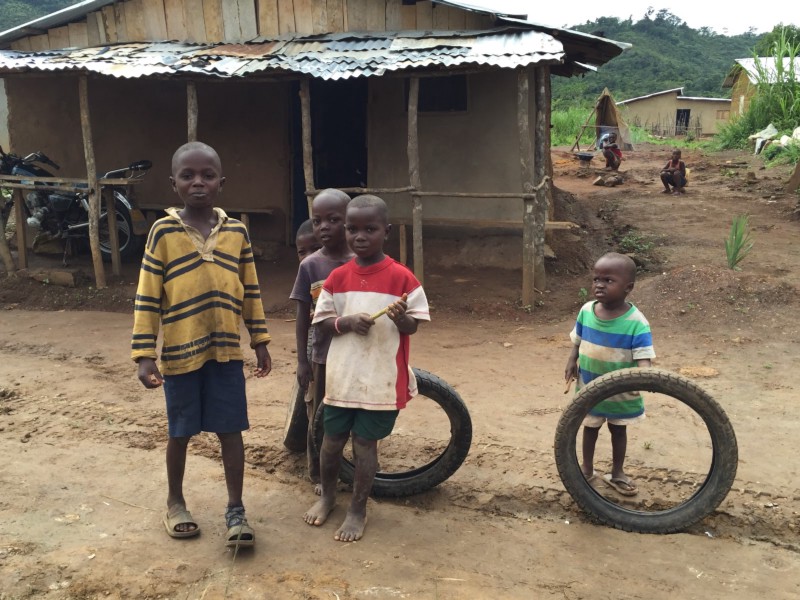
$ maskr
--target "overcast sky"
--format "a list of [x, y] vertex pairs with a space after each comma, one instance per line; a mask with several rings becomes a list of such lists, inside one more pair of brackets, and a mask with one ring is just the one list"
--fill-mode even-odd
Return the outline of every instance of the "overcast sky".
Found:
[[531, 21], [559, 27], [578, 25], [603, 16], [616, 17], [622, 20], [632, 17], [634, 22], [641, 19], [650, 6], [657, 11], [662, 8], [679, 17], [694, 29], [708, 27], [720, 34], [734, 35], [745, 33], [751, 26], [759, 33], [767, 33], [780, 23], [800, 26], [800, 10], [793, 1], [762, 0], [754, 3], [725, 2], [700, 0], [673, 0], [669, 2], [654, 2], [650, 0], [619, 0], [615, 2], [592, 0], [555, 1], [551, 0], [470, 0], [475, 4], [494, 7], [493, 9], [526, 12]]

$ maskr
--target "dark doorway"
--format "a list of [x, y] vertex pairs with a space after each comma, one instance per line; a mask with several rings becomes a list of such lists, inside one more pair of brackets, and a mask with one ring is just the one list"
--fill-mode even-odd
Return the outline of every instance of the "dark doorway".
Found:
[[[312, 127], [312, 140], [315, 184], [318, 189], [330, 187], [365, 187], [367, 183], [367, 106], [368, 83], [365, 78], [333, 82], [312, 80], [310, 88]], [[305, 189], [303, 166], [301, 110], [299, 96], [299, 83], [295, 83], [292, 92], [292, 225], [292, 236], [302, 222], [309, 217]]]
[[675, 135], [682, 135], [686, 133], [688, 129], [690, 120], [690, 109], [677, 109], [676, 122], [676, 128]]

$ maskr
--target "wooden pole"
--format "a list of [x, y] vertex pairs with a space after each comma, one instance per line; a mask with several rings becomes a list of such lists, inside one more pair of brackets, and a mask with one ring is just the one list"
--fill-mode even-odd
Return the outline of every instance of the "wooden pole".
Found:
[[8, 276], [11, 276], [16, 270], [16, 266], [7, 241], [5, 232], [6, 228], [6, 224], [3, 219], [0, 212], [0, 254]]
[[[420, 168], [419, 162], [418, 117], [419, 77], [411, 77], [410, 81], [408, 101], [408, 144], [407, 148], [410, 185], [413, 191], [419, 191], [421, 187]], [[423, 214], [422, 200], [420, 196], [412, 195], [412, 231], [414, 262], [414, 273], [420, 283], [424, 285], [424, 269], [422, 219]]]
[[541, 291], [547, 288], [544, 252], [545, 244], [545, 229], [548, 213], [548, 192], [549, 186], [546, 180], [548, 163], [547, 158], [550, 152], [548, 129], [547, 108], [550, 99], [547, 93], [547, 82], [549, 78], [549, 68], [545, 66], [537, 66], [534, 71], [535, 75], [534, 107], [535, 113], [534, 138], [534, 189], [536, 193], [534, 208], [534, 275], [536, 284]]
[[[112, 189], [104, 190], [101, 186], [100, 191], [101, 197], [105, 197], [105, 202], [107, 214], [107, 225], [109, 229], [109, 242], [111, 249], [112, 271], [114, 276], [121, 276], [121, 259], [119, 247], [119, 236], [117, 226], [117, 219], [114, 194]], [[134, 235], [132, 231], [128, 235]]]
[[[517, 82], [518, 92], [517, 114], [520, 156], [520, 171], [522, 191], [526, 194], [532, 194], [534, 190], [533, 179], [533, 154], [530, 134], [529, 119], [529, 104], [530, 100], [528, 71], [524, 66], [517, 70], [518, 76]], [[523, 201], [523, 262], [522, 285], [522, 305], [533, 308], [536, 281], [535, 272], [535, 200], [527, 196]]]
[[95, 277], [95, 283], [98, 290], [106, 287], [105, 273], [100, 249], [99, 236], [100, 194], [95, 162], [88, 97], [88, 76], [82, 73], [79, 77], [79, 96], [80, 116], [84, 150], [87, 172], [89, 215], [89, 238]]
[[400, 262], [406, 266], [408, 261], [407, 236], [407, 227], [404, 223], [399, 226], [399, 244]]
[[310, 86], [309, 79], [303, 79], [300, 83], [301, 117], [302, 129], [302, 139], [303, 161], [304, 176], [308, 207], [309, 218], [312, 214], [312, 203], [313, 199], [309, 192], [316, 189], [314, 178], [313, 159], [311, 106], [310, 95]]
[[188, 129], [187, 138], [189, 142], [197, 141], [198, 117], [199, 110], [196, 86], [195, 82], [189, 81], [186, 86], [187, 100], [187, 121]]
[[18, 255], [18, 263], [19, 269], [26, 269], [28, 265], [27, 230], [27, 218], [25, 213], [23, 193], [21, 189], [15, 189], [14, 194], [15, 223]]

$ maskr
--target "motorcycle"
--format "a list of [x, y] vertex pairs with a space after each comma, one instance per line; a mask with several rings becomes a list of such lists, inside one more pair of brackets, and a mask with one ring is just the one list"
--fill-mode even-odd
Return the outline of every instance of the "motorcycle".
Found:
[[[89, 209], [88, 192], [68, 192], [40, 190], [33, 190], [24, 194], [24, 213], [27, 219], [27, 225], [36, 230], [49, 234], [52, 238], [63, 240], [65, 244], [65, 257], [71, 253], [73, 242], [89, 242]], [[120, 254], [123, 261], [137, 256], [143, 247], [148, 233], [148, 225], [142, 212], [136, 208], [127, 194], [126, 186], [109, 186], [113, 195]], [[42, 152], [35, 152], [23, 157], [4, 152], [0, 146], [0, 174], [37, 177], [53, 177], [52, 173], [39, 165], [47, 165], [55, 169], [61, 168]], [[151, 160], [140, 160], [132, 163], [126, 167], [107, 172], [100, 178], [114, 178], [137, 179], [143, 178], [152, 166]], [[106, 204], [102, 201], [99, 221], [100, 250], [104, 260], [111, 261], [111, 249]], [[14, 202], [9, 199], [1, 206], [3, 221], [6, 223]], [[33, 179], [22, 183], [46, 185]]]

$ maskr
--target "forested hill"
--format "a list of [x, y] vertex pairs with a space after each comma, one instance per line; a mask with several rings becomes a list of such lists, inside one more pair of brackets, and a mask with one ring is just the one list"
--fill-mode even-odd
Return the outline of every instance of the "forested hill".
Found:
[[606, 86], [616, 101], [624, 100], [674, 88], [684, 87], [684, 95], [698, 97], [730, 97], [730, 89], [722, 89], [721, 84], [737, 58], [751, 57], [755, 45], [762, 36], [750, 33], [734, 36], [719, 35], [708, 28], [697, 30], [687, 27], [681, 18], [663, 9], [654, 15], [635, 21], [606, 17], [571, 28], [633, 45], [627, 50], [594, 73], [572, 78], [553, 77], [552, 88], [555, 108], [565, 108], [574, 104], [593, 103]]
[[[636, 21], [606, 17], [572, 27], [577, 30], [632, 44], [632, 48], [627, 50], [594, 73], [572, 78], [553, 77], [554, 108], [564, 108], [574, 105], [592, 104], [606, 86], [610, 90], [615, 100], [619, 101], [683, 86], [685, 95], [708, 97], [729, 97], [730, 90], [721, 88], [721, 83], [736, 59], [752, 56], [752, 49], [761, 36], [750, 33], [736, 36], [719, 35], [708, 28], [697, 30], [688, 27], [680, 17], [662, 9]], [[79, 0], [0, 0], [0, 32], [75, 3]]]
[[37, 18], [50, 14], [71, 5], [75, 4], [80, 0], [0, 0], [0, 31], [4, 31]]

